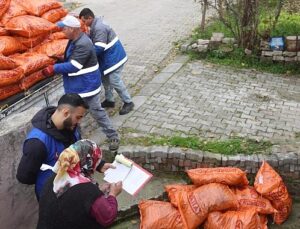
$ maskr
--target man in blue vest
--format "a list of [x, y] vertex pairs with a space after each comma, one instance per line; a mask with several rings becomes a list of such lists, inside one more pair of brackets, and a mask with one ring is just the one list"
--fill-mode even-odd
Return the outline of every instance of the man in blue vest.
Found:
[[81, 138], [80, 134], [77, 127], [89, 107], [81, 97], [77, 94], [65, 94], [59, 99], [57, 107], [50, 106], [43, 109], [36, 113], [32, 120], [33, 129], [28, 134], [23, 146], [23, 154], [18, 168], [16, 177], [21, 183], [28, 184], [35, 184], [35, 192], [38, 200], [42, 188], [46, 180], [51, 176], [52, 172], [49, 168], [53, 166], [57, 160], [60, 153], [66, 148]]
[[96, 51], [100, 68], [103, 73], [102, 81], [105, 91], [105, 101], [101, 104], [103, 108], [104, 107], [115, 107], [113, 92], [114, 88], [122, 100], [124, 104], [119, 112], [120, 115], [124, 115], [128, 113], [133, 110], [134, 104], [131, 98], [121, 77], [121, 73], [123, 69], [124, 65], [127, 60], [127, 56], [121, 42], [112, 28], [103, 21], [102, 18], [96, 18], [93, 12], [89, 8], [85, 8], [80, 12], [79, 17], [85, 24], [85, 25], [90, 27], [90, 37], [94, 44]]
[[81, 31], [81, 25], [79, 19], [68, 14], [63, 20], [57, 23], [58, 26], [62, 28], [66, 36], [69, 40], [65, 51], [63, 63], [58, 63], [53, 66], [51, 65], [43, 70], [43, 75], [50, 76], [54, 74], [63, 74], [63, 84], [65, 93], [78, 93], [89, 106], [89, 111], [91, 115], [101, 127], [109, 142], [109, 149], [112, 151], [116, 151], [119, 146], [119, 137], [117, 132], [113, 126], [105, 110], [101, 105], [100, 101], [101, 79], [101, 72], [100, 72], [96, 54], [92, 41], [85, 33]]

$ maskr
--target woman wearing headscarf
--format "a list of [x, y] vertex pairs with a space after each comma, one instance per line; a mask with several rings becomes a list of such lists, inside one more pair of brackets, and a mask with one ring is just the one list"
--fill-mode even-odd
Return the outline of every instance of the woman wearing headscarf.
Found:
[[118, 206], [116, 197], [122, 190], [122, 182], [109, 184], [107, 183], [101, 186], [94, 182], [91, 176], [95, 170], [102, 172], [113, 166], [109, 163], [105, 163], [102, 159], [102, 152], [95, 142], [87, 139], [83, 139], [75, 143], [61, 153], [58, 160], [53, 168], [54, 174], [46, 183], [42, 191], [39, 204], [39, 217], [37, 229], [81, 229], [104, 228], [112, 223], [117, 216], [117, 212]]

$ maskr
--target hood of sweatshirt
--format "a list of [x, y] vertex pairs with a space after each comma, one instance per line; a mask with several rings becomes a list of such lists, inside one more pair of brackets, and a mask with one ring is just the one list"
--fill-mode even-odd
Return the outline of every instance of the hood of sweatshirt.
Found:
[[51, 119], [52, 114], [56, 111], [56, 107], [51, 106], [49, 107], [44, 108], [35, 114], [31, 121], [33, 126], [39, 129], [45, 133], [51, 136], [57, 140], [61, 142], [67, 147], [75, 142], [75, 137], [74, 132], [75, 134], [75, 128], [72, 132], [72, 130], [58, 130], [54, 124]]

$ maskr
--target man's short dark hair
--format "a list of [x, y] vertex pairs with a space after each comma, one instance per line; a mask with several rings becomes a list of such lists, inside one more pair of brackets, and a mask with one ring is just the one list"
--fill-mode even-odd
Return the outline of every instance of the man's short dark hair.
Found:
[[69, 94], [65, 94], [59, 99], [58, 103], [58, 107], [62, 106], [63, 105], [69, 105], [73, 107], [82, 107], [86, 109], [90, 109], [89, 108], [88, 104], [77, 94], [75, 93], [67, 93]]
[[79, 18], [84, 17], [86, 19], [89, 17], [95, 18], [95, 16], [92, 10], [88, 8], [83, 8], [85, 9], [82, 9], [79, 15]]

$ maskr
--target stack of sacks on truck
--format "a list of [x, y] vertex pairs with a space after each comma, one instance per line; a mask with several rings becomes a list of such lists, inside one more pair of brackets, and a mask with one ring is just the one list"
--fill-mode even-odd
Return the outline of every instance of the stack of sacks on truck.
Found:
[[55, 0], [0, 0], [0, 101], [20, 92], [25, 91], [38, 82], [46, 78], [42, 73], [42, 69], [51, 64], [54, 64], [58, 59], [62, 57], [68, 41], [63, 33], [56, 25], [57, 22], [67, 15], [68, 11], [62, 7], [62, 3]]
[[291, 211], [292, 201], [280, 176], [267, 162], [264, 161], [256, 176], [254, 187], [250, 186], [245, 172], [238, 168], [230, 167], [206, 168], [200, 168], [188, 170], [187, 173], [193, 184], [192, 185], [180, 184], [171, 184], [165, 186], [170, 202], [150, 200], [142, 200], [139, 204], [140, 217], [141, 221], [140, 226], [141, 229], [169, 228], [192, 229], [200, 228], [201, 226], [205, 229], [229, 229], [233, 228], [254, 229], [267, 229], [268, 220], [267, 216], [273, 216], [273, 221], [277, 224], [282, 224], [288, 217]]

